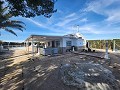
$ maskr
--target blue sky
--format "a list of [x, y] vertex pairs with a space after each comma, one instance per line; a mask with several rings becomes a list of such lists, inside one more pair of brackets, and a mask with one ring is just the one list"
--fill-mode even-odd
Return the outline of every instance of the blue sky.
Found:
[[[19, 20], [23, 21], [26, 25], [26, 30], [23, 32], [16, 30], [14, 31], [17, 33], [18, 37], [15, 36], [7, 32], [3, 31], [1, 32], [2, 34], [2, 36], [0, 36], [0, 40], [7, 41], [15, 41], [19, 42], [23, 41], [29, 36], [32, 34], [47, 35], [63, 35], [77, 32], [79, 28], [79, 32], [87, 39], [111, 39], [120, 38], [120, 0], [58, 0], [55, 4], [55, 9], [57, 9], [57, 12], [53, 14], [51, 18], [46, 18], [43, 16], [41, 16], [33, 18], [13, 17], [12, 19]], [[75, 26], [79, 25], [79, 27], [77, 27]]]

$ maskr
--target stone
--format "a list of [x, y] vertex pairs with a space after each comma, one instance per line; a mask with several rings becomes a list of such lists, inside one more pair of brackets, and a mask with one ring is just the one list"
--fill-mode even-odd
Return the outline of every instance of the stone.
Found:
[[[109, 86], [110, 88], [114, 88], [111, 86], [115, 86], [115, 84], [114, 84], [116, 79], [115, 78], [112, 74], [113, 73], [109, 70], [105, 68], [101, 65], [99, 64], [95, 64], [91, 62], [89, 63], [83, 63], [69, 64], [61, 65], [60, 70], [61, 79], [63, 82], [65, 84], [69, 86], [74, 86], [78, 88], [81, 88], [88, 87], [88, 82], [89, 84], [89, 87], [97, 88], [95, 89], [100, 88], [100, 90], [103, 90], [101, 89], [106, 88], [106, 90], [107, 90], [108, 87], [105, 87], [107, 85], [102, 85], [98, 82], [103, 82]], [[93, 87], [93, 85], [89, 83], [97, 83], [95, 84], [98, 86]], [[100, 87], [103, 86], [104, 86], [104, 87]]]

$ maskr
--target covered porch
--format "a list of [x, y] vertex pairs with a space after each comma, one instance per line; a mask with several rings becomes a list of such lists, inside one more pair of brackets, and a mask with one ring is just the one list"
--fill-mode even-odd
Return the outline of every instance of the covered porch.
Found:
[[32, 35], [26, 39], [25, 42], [26, 50], [29, 52], [35, 53], [36, 51], [40, 56], [40, 54], [45, 55], [50, 55], [48, 54], [52, 55], [50, 54], [56, 54], [60, 52], [61, 42], [62, 40], [62, 36], [53, 36], [39, 35]]

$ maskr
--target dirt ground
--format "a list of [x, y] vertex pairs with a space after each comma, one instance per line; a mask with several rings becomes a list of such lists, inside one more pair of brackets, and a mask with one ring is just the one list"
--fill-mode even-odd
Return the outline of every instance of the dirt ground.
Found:
[[[59, 71], [59, 69], [62, 64], [73, 63], [90, 62], [102, 64], [102, 65], [110, 70], [111, 70], [117, 81], [118, 86], [120, 86], [120, 52], [119, 54], [115, 53], [111, 53], [109, 54], [110, 58], [110, 60], [107, 60], [99, 58], [83, 55], [76, 54], [72, 53], [68, 53], [56, 56], [35, 56], [34, 60], [28, 59], [32, 56], [30, 54], [28, 55], [23, 55], [27, 52], [24, 50], [12, 50], [14, 51], [10, 51], [0, 56], [0, 90], [78, 90], [80, 89], [70, 86], [68, 86], [64, 85], [60, 78]], [[93, 53], [88, 53], [86, 54], [99, 56], [101, 57], [104, 57], [105, 52], [97, 52]], [[102, 87], [102, 83], [100, 83], [101, 85]], [[79, 53], [81, 54], [80, 51]], [[87, 53], [82, 53], [85, 54]], [[12, 55], [12, 59], [11, 57]]]

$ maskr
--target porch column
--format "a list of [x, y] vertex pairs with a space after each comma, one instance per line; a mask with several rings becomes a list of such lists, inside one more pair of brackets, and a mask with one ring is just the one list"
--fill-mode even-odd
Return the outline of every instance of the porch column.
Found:
[[26, 47], [26, 42], [24, 42], [24, 47]]
[[25, 47], [27, 48], [27, 40], [25, 43]]
[[8, 51], [10, 48], [9, 46], [10, 42], [8, 42], [8, 43]]
[[27, 45], [28, 49], [28, 54], [29, 52], [29, 41], [28, 39]]
[[31, 42], [32, 46], [32, 59], [34, 56], [34, 47], [33, 36], [32, 38], [32, 44]]
[[25, 48], [27, 52], [27, 41], [25, 41]]
[[39, 46], [39, 42], [37, 42], [37, 51], [38, 55], [40, 55]]
[[47, 48], [47, 44], [45, 43], [44, 47]]

